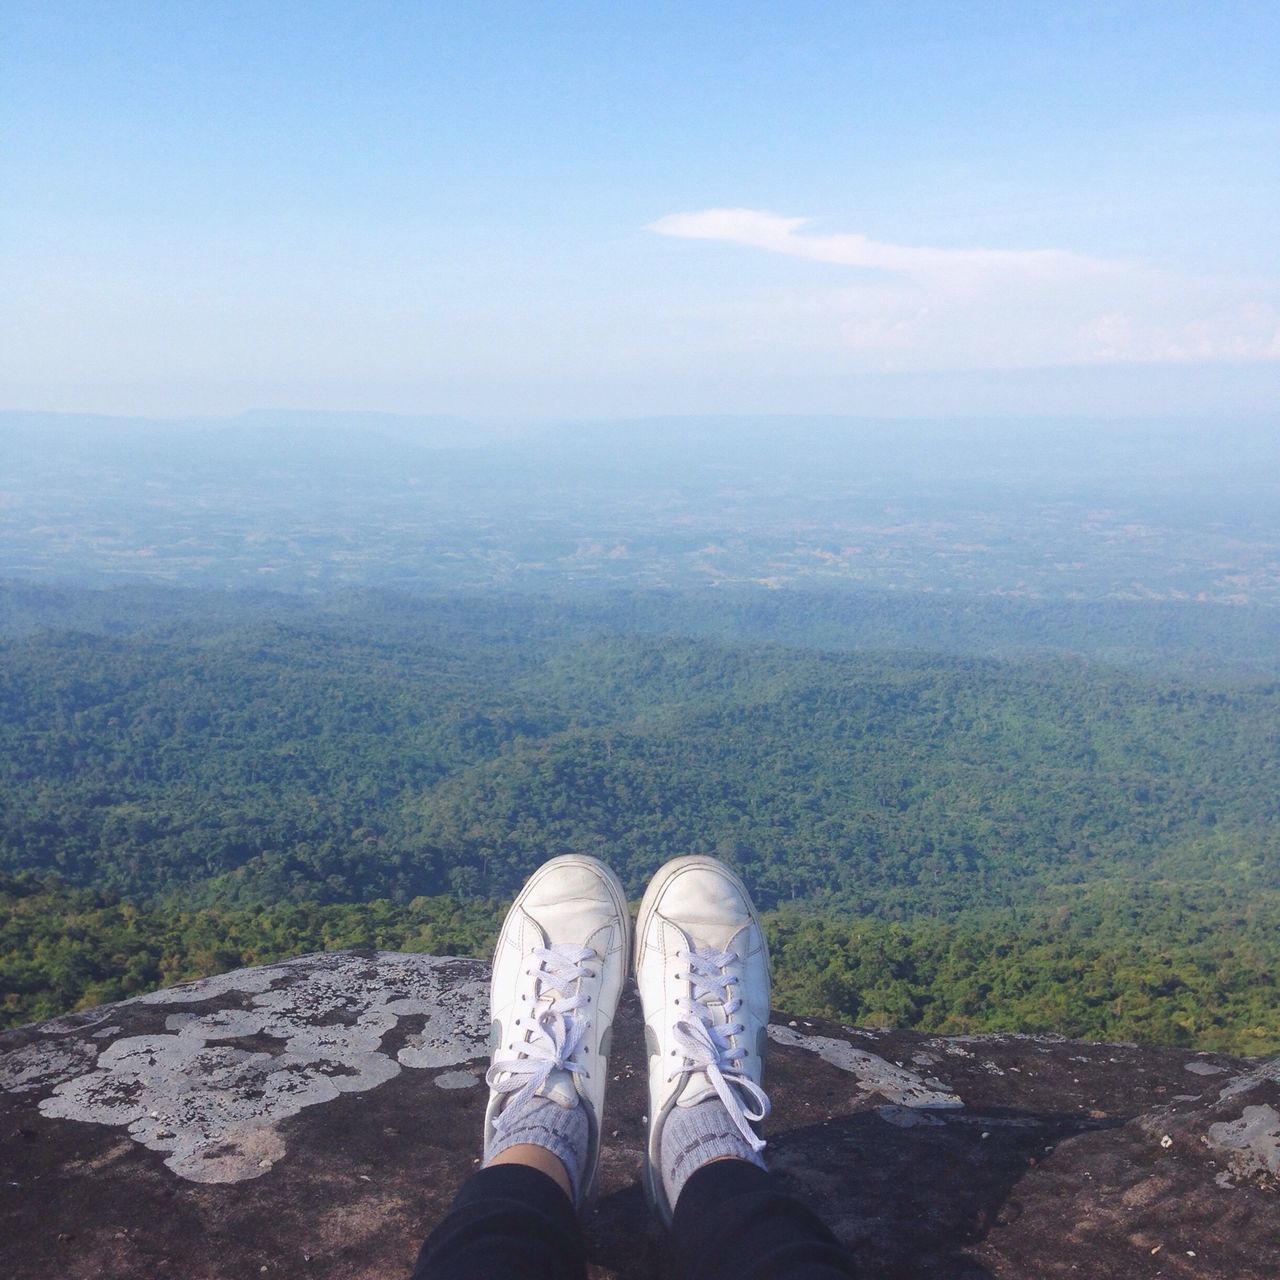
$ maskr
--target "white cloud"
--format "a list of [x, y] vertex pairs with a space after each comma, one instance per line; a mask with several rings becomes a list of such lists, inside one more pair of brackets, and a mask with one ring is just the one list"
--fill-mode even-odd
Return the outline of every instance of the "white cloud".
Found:
[[[850, 270], [853, 279], [815, 282], [806, 305], [798, 306], [793, 294], [778, 303], [776, 328], [770, 336], [767, 324], [768, 300], [750, 303], [754, 339], [840, 351], [860, 367], [888, 369], [1002, 368], [1091, 363], [1280, 360], [1280, 297], [1274, 285], [1181, 275], [1058, 249], [1014, 250], [978, 248], [955, 249], [892, 244], [855, 233], [821, 234], [810, 230], [811, 220], [748, 209], [710, 209], [669, 215], [651, 224], [648, 230], [678, 238], [734, 244]], [[735, 298], [724, 319], [734, 327], [744, 300]], [[807, 322], [797, 329], [793, 320], [798, 309], [808, 312]]]
[[1108, 264], [1058, 250], [1033, 250], [945, 249], [887, 244], [856, 233], [819, 235], [802, 233], [812, 220], [740, 208], [711, 210], [669, 215], [650, 225], [649, 229], [663, 235], [735, 243], [822, 262], [937, 279], [970, 280], [997, 275], [1019, 275], [1043, 278], [1067, 271], [1105, 270]]

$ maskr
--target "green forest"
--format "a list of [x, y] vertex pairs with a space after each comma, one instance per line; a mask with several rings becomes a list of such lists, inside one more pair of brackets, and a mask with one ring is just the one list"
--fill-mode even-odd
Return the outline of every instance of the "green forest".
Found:
[[[1280, 1049], [1280, 786], [1280, 685], [1256, 665], [1217, 671], [1173, 660], [1123, 667], [1099, 660], [1080, 614], [1045, 648], [973, 643], [971, 652], [863, 648], [831, 641], [851, 606], [808, 604], [815, 628], [774, 640], [750, 610], [693, 631], [690, 601], [665, 601], [661, 614], [630, 599], [562, 609], [555, 601], [483, 602], [370, 594], [339, 607], [245, 597], [143, 597], [105, 609], [101, 595], [69, 592], [45, 602], [14, 592], [0, 651], [0, 1017], [9, 1025], [188, 978], [311, 950], [351, 945], [484, 955], [508, 897], [547, 855], [589, 851], [614, 865], [635, 898], [664, 859], [687, 851], [715, 853], [740, 870], [769, 916], [780, 1008], [852, 1021], [944, 1031], [1031, 1030], [1259, 1053]], [[1143, 627], [1141, 609], [1125, 625], [1109, 609], [1095, 650]]]
[[[829, 1017], [858, 1025], [900, 1026], [949, 1035], [1014, 1030], [1101, 1040], [1132, 1040], [1248, 1055], [1280, 1052], [1280, 989], [1277, 984], [1280, 895], [1271, 893], [1206, 906], [1202, 895], [1170, 886], [1102, 883], [1023, 910], [974, 914], [952, 922], [928, 920], [904, 924], [790, 907], [765, 914], [775, 977], [774, 1005], [793, 1014]], [[128, 997], [193, 978], [318, 950], [359, 947], [488, 958], [506, 904], [444, 895], [393, 902], [272, 904], [259, 907], [142, 908], [109, 892], [71, 888], [54, 880], [0, 875], [0, 952], [4, 973], [0, 1027]]]

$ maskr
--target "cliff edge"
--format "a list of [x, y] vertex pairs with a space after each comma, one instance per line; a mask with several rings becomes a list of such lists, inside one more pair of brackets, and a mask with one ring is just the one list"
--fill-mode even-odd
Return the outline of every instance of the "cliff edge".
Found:
[[[395, 1278], [407, 1272], [422, 1237], [477, 1162], [487, 1038], [487, 966], [471, 960], [351, 951], [320, 954], [221, 976], [0, 1034], [0, 1240], [11, 1280], [147, 1277]], [[873, 1275], [892, 1277], [1191, 1277], [1249, 1280], [1280, 1275], [1280, 1063], [1174, 1050], [1010, 1035], [947, 1037], [859, 1029], [775, 1014], [767, 1084], [775, 1109], [765, 1128], [771, 1167], [818, 1210]], [[635, 1000], [625, 996], [615, 1034], [601, 1197], [586, 1222], [595, 1277], [661, 1275], [663, 1239], [647, 1215], [638, 1183], [645, 1107], [643, 1039]]]

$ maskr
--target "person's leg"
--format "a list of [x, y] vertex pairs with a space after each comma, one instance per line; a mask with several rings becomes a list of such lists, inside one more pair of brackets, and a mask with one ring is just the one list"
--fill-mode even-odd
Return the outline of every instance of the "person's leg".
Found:
[[458, 1192], [447, 1215], [424, 1242], [410, 1280], [491, 1280], [495, 1277], [511, 1277], [520, 1280], [586, 1280], [585, 1258], [576, 1209], [566, 1193], [555, 1181], [533, 1167], [514, 1163], [488, 1166], [472, 1176]]
[[705, 1164], [688, 1178], [676, 1202], [671, 1238], [675, 1280], [847, 1280], [858, 1275], [850, 1256], [815, 1213], [798, 1200], [780, 1190], [773, 1175], [753, 1163], [728, 1158]]
[[571, 856], [551, 860], [531, 877], [507, 915], [495, 951], [491, 989], [492, 1059], [486, 1078], [491, 1090], [484, 1125], [484, 1168], [465, 1183], [446, 1216], [424, 1243], [412, 1280], [468, 1280], [499, 1275], [520, 1280], [558, 1280], [585, 1276], [585, 1260], [576, 1209], [595, 1191], [610, 1033], [625, 975], [630, 925], [624, 893], [612, 871], [592, 858]]
[[740, 878], [713, 858], [695, 856], [673, 860], [657, 873], [642, 902], [636, 933], [636, 970], [649, 1053], [649, 1140], [645, 1166], [645, 1191], [660, 1218], [671, 1227], [677, 1274], [706, 1278], [854, 1276], [851, 1260], [812, 1212], [779, 1190], [759, 1154], [765, 1145], [752, 1126], [768, 1114], [769, 1102], [762, 1085], [771, 989], [766, 942], [758, 915]]

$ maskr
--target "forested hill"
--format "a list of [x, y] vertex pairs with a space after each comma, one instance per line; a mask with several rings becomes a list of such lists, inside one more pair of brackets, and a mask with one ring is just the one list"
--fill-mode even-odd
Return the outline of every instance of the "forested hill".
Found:
[[[279, 596], [17, 590], [8, 594], [8, 637], [0, 641], [0, 1021], [12, 1022], [210, 972], [317, 948], [356, 945], [485, 953], [508, 895], [549, 854], [579, 849], [609, 860], [636, 896], [662, 860], [685, 851], [712, 851], [743, 871], [769, 917], [780, 990], [794, 1011], [945, 1030], [1035, 1029], [1263, 1052], [1280, 1045], [1279, 683], [1249, 674], [1270, 619], [1251, 619], [1237, 636], [1255, 658], [1205, 671], [1198, 658], [1173, 674], [1179, 649], [1157, 626], [1146, 639], [1147, 669], [1138, 672], [1070, 656], [1052, 611], [1037, 618], [1057, 652], [1035, 655], [978, 604], [943, 606], [971, 613], [970, 645], [1002, 635], [1019, 657], [858, 649], [856, 640], [925, 606], [813, 596], [791, 615], [762, 596], [708, 600], [628, 596], [560, 603], [457, 597], [429, 600], [375, 593], [311, 601]], [[1145, 606], [1112, 607], [1102, 632], [1074, 612], [1080, 651], [1097, 653], [1101, 634], [1141, 643]], [[786, 624], [805, 645], [761, 642]]]
[[147, 898], [178, 890], [204, 901], [349, 900], [441, 893], [505, 895], [547, 854], [574, 848], [607, 857], [634, 892], [667, 856], [691, 850], [714, 851], [741, 869], [765, 904], [804, 899], [894, 918], [1033, 900], [1045, 885], [1117, 876], [1264, 888], [1280, 885], [1277, 829], [1280, 687], [1274, 681], [1218, 688], [1061, 660], [1002, 661], [917, 654], [835, 653], [660, 637], [520, 635], [437, 617], [422, 633], [359, 616], [112, 636], [41, 632], [3, 645], [2, 864]]

